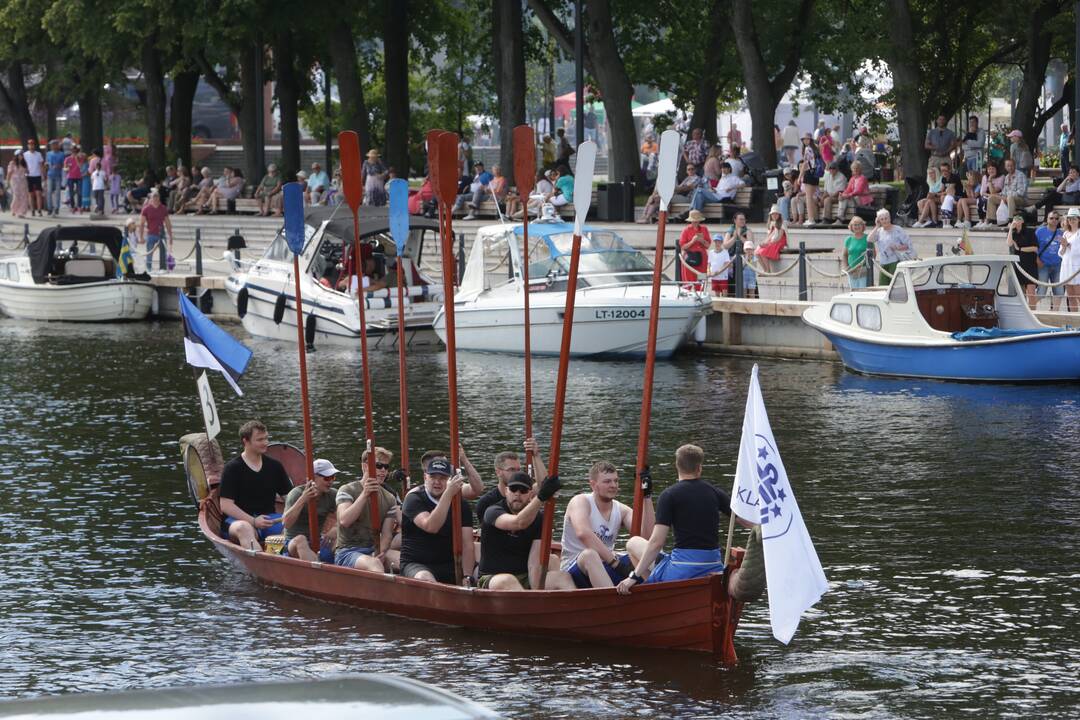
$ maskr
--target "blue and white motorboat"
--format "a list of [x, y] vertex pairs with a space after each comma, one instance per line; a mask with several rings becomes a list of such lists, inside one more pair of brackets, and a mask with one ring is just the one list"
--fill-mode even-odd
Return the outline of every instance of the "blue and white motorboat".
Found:
[[1053, 327], [1039, 321], [1029, 307], [1015, 272], [1017, 257], [1005, 255], [970, 255], [901, 262], [889, 287], [854, 290], [803, 312], [804, 322], [826, 335], [848, 369], [865, 374], [967, 381], [994, 381], [1007, 382], [1080, 380], [1080, 329]]

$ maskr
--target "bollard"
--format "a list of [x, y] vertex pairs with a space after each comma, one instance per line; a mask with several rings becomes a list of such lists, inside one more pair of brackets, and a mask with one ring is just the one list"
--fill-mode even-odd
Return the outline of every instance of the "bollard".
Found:
[[29, 244], [29, 225], [27, 222], [24, 226], [23, 244], [25, 245]]
[[678, 245], [673, 249], [674, 257], [673, 271], [674, 273], [673, 278], [675, 282], [681, 282], [681, 257]]
[[943, 256], [943, 243], [937, 243], [936, 246], [936, 255], [939, 257]]
[[734, 253], [734, 258], [732, 267], [735, 277], [735, 297], [741, 299], [745, 297], [745, 293], [743, 267], [743, 250], [740, 242], [736, 242], [733, 247]]
[[805, 301], [808, 299], [807, 280], [806, 253], [805, 242], [800, 240], [799, 245], [798, 282], [799, 284], [798, 297], [800, 301]]
[[158, 240], [159, 269], [163, 271], [167, 271], [167, 251], [164, 236], [163, 236]]
[[195, 274], [198, 276], [202, 276], [203, 272], [203, 257], [201, 243], [201, 228], [196, 228], [195, 233]]
[[872, 250], [872, 246], [868, 246], [865, 255], [867, 287], [872, 287], [876, 285], [874, 274], [874, 258]]
[[460, 286], [463, 280], [465, 261], [465, 240], [464, 233], [458, 233], [458, 251], [456, 261], [457, 266], [456, 269], [457, 285]]

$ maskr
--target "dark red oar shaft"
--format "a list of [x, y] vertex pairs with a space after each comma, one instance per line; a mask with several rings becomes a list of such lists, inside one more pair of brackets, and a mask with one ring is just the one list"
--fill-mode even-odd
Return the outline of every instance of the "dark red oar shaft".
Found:
[[[368, 357], [366, 329], [366, 292], [363, 287], [364, 270], [360, 248], [358, 214], [354, 212], [354, 269], [357, 280], [357, 293], [360, 327], [362, 374], [362, 384], [364, 396], [365, 428], [366, 447], [369, 451], [366, 470], [369, 477], [373, 478], [377, 477], [375, 447], [373, 429], [373, 408]], [[379, 522], [379, 496], [373, 493], [369, 498], [369, 517], [373, 539], [376, 543], [380, 533]]]
[[[557, 381], [552, 429], [550, 457], [548, 464], [548, 476], [558, 475], [560, 452], [570, 348], [572, 337], [574, 312], [581, 241], [580, 235], [574, 234], [568, 278]], [[551, 498], [545, 502], [540, 555], [541, 570], [538, 589], [543, 589], [546, 579], [548, 565], [551, 549], [553, 525], [555, 510], [555, 499]]]
[[409, 457], [409, 440], [407, 410], [408, 406], [407, 395], [407, 377], [405, 345], [404, 280], [403, 263], [405, 257], [399, 256], [396, 265], [398, 308], [399, 377], [400, 431], [400, 438], [401, 466], [404, 470], [405, 476], [401, 490], [402, 499], [408, 491], [410, 482]]
[[659, 215], [653, 272], [648, 335], [645, 364], [645, 370], [637, 452], [631, 535], [636, 536], [641, 534], [644, 497], [640, 477], [642, 470], [648, 463], [648, 443], [649, 439], [658, 328], [660, 295], [667, 211], [663, 209]]
[[[523, 217], [523, 243], [522, 254], [523, 258], [522, 267], [524, 292], [524, 360], [525, 398], [524, 414], [525, 438], [533, 437], [532, 424], [531, 352], [530, 280], [529, 275], [529, 249], [528, 216], [527, 210]], [[531, 474], [533, 461], [531, 450], [526, 450], [526, 468]]]
[[[306, 463], [307, 482], [313, 482], [313, 440], [311, 422], [306, 362], [306, 346], [304, 332], [300, 269], [298, 255], [294, 254], [294, 269], [296, 320], [298, 343], [298, 353], [304, 436], [304, 452]], [[310, 498], [307, 505], [309, 524], [310, 547], [317, 556], [320, 551], [321, 536], [317, 514], [317, 499]]]
[[[444, 296], [444, 317], [446, 332], [448, 385], [451, 465], [457, 469], [459, 461], [459, 445], [456, 370], [456, 350], [454, 308], [454, 273], [451, 210], [449, 204], [443, 207], [444, 229], [442, 243]], [[461, 497], [460, 493], [454, 496], [451, 507], [453, 552], [454, 557], [456, 581], [460, 585], [463, 578], [462, 557], [462, 539], [460, 531], [462, 520]]]

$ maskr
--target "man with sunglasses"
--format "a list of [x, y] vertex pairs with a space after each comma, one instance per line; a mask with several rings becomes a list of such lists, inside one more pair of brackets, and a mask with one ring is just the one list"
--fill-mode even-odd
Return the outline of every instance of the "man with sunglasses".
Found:
[[[513, 472], [500, 489], [505, 497], [487, 509], [482, 520], [480, 575], [478, 585], [482, 589], [517, 591], [537, 587], [540, 576], [540, 551], [543, 520], [542, 505], [558, 491], [561, 485], [557, 476], [547, 477], [541, 484], [539, 492], [534, 495], [532, 478], [526, 472]], [[553, 590], [568, 590], [574, 588], [574, 583], [568, 574], [560, 570], [548, 571], [544, 589]]]
[[[333, 562], [332, 549], [336, 533], [335, 520], [325, 521], [333, 516], [334, 508], [332, 486], [339, 470], [328, 460], [319, 458], [313, 462], [313, 480], [302, 486], [295, 486], [286, 497], [281, 523], [286, 527], [284, 545], [281, 554], [308, 561]], [[321, 537], [314, 543], [309, 536], [309, 502], [313, 498], [316, 504], [317, 524]]]
[[[372, 450], [366, 450], [362, 455], [363, 478], [340, 487], [336, 495], [338, 531], [334, 561], [337, 565], [375, 572], [384, 572], [391, 568], [390, 548], [395, 526], [400, 516], [399, 504], [396, 496], [383, 487], [389, 471], [393, 453], [382, 447], [376, 447], [374, 451], [376, 472], [373, 478], [368, 473], [368, 463]], [[375, 538], [370, 521], [370, 499], [373, 495], [378, 498], [379, 514], [379, 536]]]

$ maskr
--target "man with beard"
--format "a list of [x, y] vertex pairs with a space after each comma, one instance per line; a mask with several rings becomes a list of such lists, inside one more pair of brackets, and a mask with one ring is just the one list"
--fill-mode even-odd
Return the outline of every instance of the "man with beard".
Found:
[[453, 532], [461, 535], [463, 577], [467, 583], [474, 566], [474, 554], [472, 538], [472, 512], [468, 502], [461, 501], [461, 525], [453, 528], [451, 509], [452, 499], [461, 493], [465, 482], [460, 473], [455, 474], [449, 459], [436, 456], [427, 463], [424, 474], [424, 485], [408, 493], [402, 508], [401, 572], [403, 576], [430, 582], [455, 583], [455, 571], [453, 553]]

